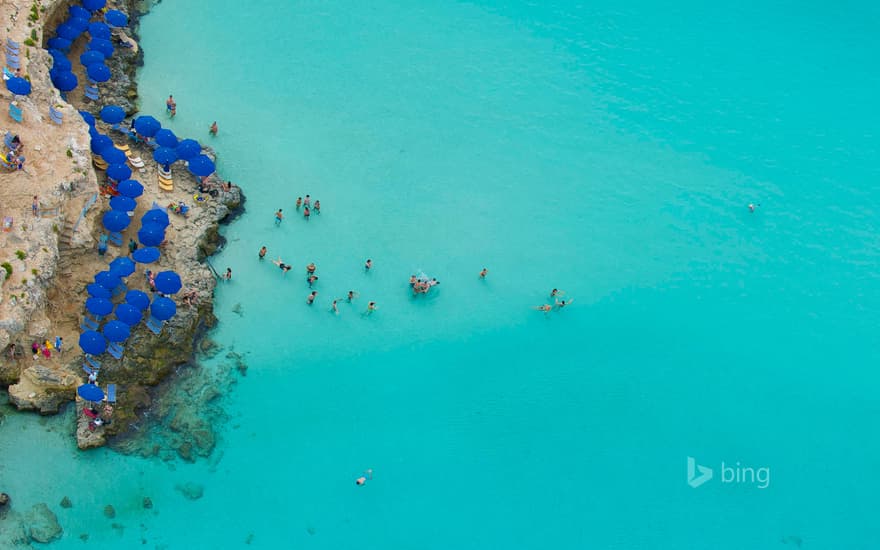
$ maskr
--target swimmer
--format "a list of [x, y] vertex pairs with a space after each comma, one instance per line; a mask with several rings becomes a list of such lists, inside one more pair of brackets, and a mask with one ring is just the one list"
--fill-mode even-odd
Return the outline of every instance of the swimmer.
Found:
[[231, 268], [228, 267], [225, 274], [223, 276], [225, 280], [230, 281], [232, 277], [232, 272]]
[[365, 263], [365, 271], [369, 272], [368, 271], [372, 268], [372, 261], [371, 259], [367, 259]]
[[283, 216], [282, 209], [279, 209], [275, 214], [275, 226], [280, 225], [283, 219]]
[[316, 269], [316, 265], [313, 263], [311, 263], [306, 266], [307, 275], [311, 275], [315, 273]]
[[298, 197], [295, 204], [297, 212], [302, 207], [303, 201], [301, 197]]
[[410, 281], [409, 282], [410, 286], [414, 288], [418, 281], [418, 280], [415, 275], [411, 275]]
[[350, 303], [356, 298], [358, 294], [354, 291], [350, 290], [347, 295], [347, 302]]
[[210, 127], [209, 129], [209, 133], [214, 136], [216, 136], [218, 132], [218, 128], [217, 123], [215, 120]]
[[557, 300], [556, 299], [555, 304], [558, 309], [561, 309], [566, 306], [571, 304], [573, 300], [574, 299], [569, 299], [567, 300]]
[[259, 251], [259, 259], [262, 260], [264, 259], [267, 253], [267, 247], [263, 245]]
[[486, 268], [484, 268], [480, 271], [479, 276], [481, 279], [485, 279], [488, 273], [488, 269]]
[[555, 298], [559, 293], [559, 290], [555, 288], [551, 290], [550, 296], [551, 298]]
[[309, 206], [305, 206], [303, 211], [303, 215], [306, 221], [309, 221], [310, 217], [310, 210]]
[[307, 299], [307, 304], [312, 306], [314, 302], [317, 295], [317, 291], [312, 291], [308, 298]]
[[291, 268], [291, 266], [287, 264], [283, 263], [283, 262], [280, 256], [279, 255], [278, 259], [273, 261], [273, 263], [279, 267], [282, 271], [282, 272], [286, 274]]
[[331, 305], [331, 310], [334, 314], [339, 315], [339, 311], [337, 305], [338, 299], [334, 299]]
[[320, 214], [320, 201], [318, 200], [316, 200], [313, 207], [315, 214]]
[[552, 310], [552, 306], [548, 304], [546, 304], [539, 306], [535, 306], [534, 309], [541, 311], [545, 313], [549, 312]]
[[372, 469], [368, 469], [364, 471], [364, 475], [356, 479], [356, 484], [360, 486], [361, 486], [365, 485], [366, 481], [371, 480], [373, 479], [372, 474]]
[[310, 288], [312, 288], [313, 283], [317, 281], [318, 280], [318, 276], [314, 275], [310, 275], [309, 277], [308, 275], [307, 281]]
[[748, 206], [749, 209], [751, 213], [755, 212], [756, 208], [762, 206], [759, 204], [750, 203]]
[[368, 308], [367, 306], [366, 314], [368, 315], [377, 310], [376, 302], [372, 301], [368, 303]]

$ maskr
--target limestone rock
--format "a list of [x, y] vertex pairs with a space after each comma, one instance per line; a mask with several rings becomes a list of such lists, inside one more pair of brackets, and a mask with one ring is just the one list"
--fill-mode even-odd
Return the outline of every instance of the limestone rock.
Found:
[[116, 515], [115, 508], [111, 505], [107, 504], [104, 508], [104, 516], [111, 519], [116, 517]]
[[188, 483], [175, 485], [175, 489], [182, 493], [188, 500], [199, 500], [203, 495], [204, 491], [204, 487], [200, 484], [189, 482]]
[[59, 505], [63, 508], [68, 509], [72, 507], [72, 503], [70, 499], [66, 496], [64, 496]]
[[54, 514], [44, 502], [33, 506], [24, 519], [28, 534], [34, 541], [42, 543], [47, 543], [60, 537], [63, 531]]
[[144, 497], [143, 500], [143, 508], [146, 509], [152, 509], [153, 505], [152, 501], [150, 497]]

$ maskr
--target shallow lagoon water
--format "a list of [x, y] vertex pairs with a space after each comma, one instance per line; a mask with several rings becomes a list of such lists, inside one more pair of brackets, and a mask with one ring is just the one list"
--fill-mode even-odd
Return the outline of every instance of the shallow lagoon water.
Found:
[[[226, 400], [232, 417], [210, 462], [171, 465], [103, 453], [75, 454], [61, 433], [45, 433], [47, 487], [38, 490], [15, 480], [38, 463], [4, 463], [4, 476], [21, 501], [56, 503], [64, 494], [86, 492], [91, 503], [60, 514], [67, 535], [56, 547], [79, 546], [78, 533], [88, 531], [93, 542], [210, 547], [428, 548], [723, 548], [864, 547], [880, 539], [870, 505], [880, 483], [868, 475], [880, 457], [869, 435], [879, 416], [875, 392], [878, 339], [876, 111], [870, 107], [878, 89], [869, 54], [877, 49], [875, 8], [856, 4], [832, 13], [748, 5], [733, 10], [694, 3], [663, 10], [638, 3], [573, 7], [561, 2], [436, 3], [261, 2], [244, 10], [236, 2], [161, 2], [143, 22], [142, 110], [162, 115], [164, 98], [173, 92], [179, 108], [170, 128], [216, 147], [221, 172], [246, 190], [248, 212], [225, 232], [229, 245], [212, 263], [235, 274], [217, 290], [218, 327], [211, 338], [244, 354], [250, 369]], [[770, 469], [770, 485], [722, 483], [721, 462]], [[442, 282], [435, 296], [412, 299], [406, 279], [419, 268]], [[8, 419], [0, 445], [23, 445], [44, 428]], [[686, 484], [686, 456], [715, 469], [715, 479], [694, 490]], [[546, 316], [533, 310], [557, 286], [575, 300], [571, 307]], [[307, 223], [294, 210], [294, 199], [307, 193], [321, 200], [324, 212]], [[304, 266], [318, 264], [318, 303], [308, 308]], [[173, 487], [191, 480], [206, 485], [203, 499], [188, 502]], [[295, 267], [287, 276], [256, 254], [261, 244]], [[328, 305], [351, 288], [361, 297], [334, 317]], [[115, 504], [123, 532], [100, 514], [105, 503]], [[365, 488], [352, 483], [366, 467], [376, 472]], [[139, 509], [145, 490], [156, 503], [152, 512]], [[378, 301], [379, 312], [362, 317], [368, 299]], [[278, 207], [288, 215], [279, 228], [272, 221]], [[206, 135], [213, 119], [221, 129], [216, 139]], [[366, 275], [361, 265], [369, 256], [376, 267]]]

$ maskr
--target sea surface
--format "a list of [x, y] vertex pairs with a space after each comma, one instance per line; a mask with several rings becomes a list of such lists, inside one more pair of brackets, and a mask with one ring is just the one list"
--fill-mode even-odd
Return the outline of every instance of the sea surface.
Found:
[[[871, 549], [880, 547], [876, 507], [880, 458], [878, 387], [880, 303], [878, 127], [880, 8], [873, 2], [707, 2], [413, 1], [174, 0], [161, 2], [143, 21], [142, 111], [164, 117], [164, 99], [173, 93], [178, 107], [171, 129], [216, 148], [220, 173], [245, 189], [248, 211], [224, 232], [229, 244], [212, 262], [234, 277], [218, 286], [216, 342], [245, 356], [249, 372], [224, 399], [230, 416], [213, 457], [191, 464], [126, 457], [105, 450], [79, 454], [70, 439], [70, 420], [8, 415], [0, 432], [0, 486], [22, 506], [46, 500], [58, 514], [66, 533], [54, 548], [106, 545], [117, 548], [524, 549], [569, 548], [660, 549]], [[429, 296], [412, 297], [407, 279], [420, 271], [442, 282]], [[304, 221], [293, 201], [308, 194], [322, 202], [321, 214]], [[688, 456], [715, 474], [698, 488], [688, 485]], [[535, 310], [556, 287], [572, 305], [546, 314]], [[305, 265], [317, 263], [316, 304], [308, 307]], [[187, 501], [174, 485], [203, 483], [204, 497]], [[333, 315], [330, 302], [350, 290], [360, 295]], [[294, 267], [285, 275], [270, 262], [279, 257]], [[362, 488], [353, 483], [368, 467], [374, 475]], [[65, 494], [75, 503], [68, 511], [56, 505]], [[117, 518], [103, 517], [105, 504], [115, 505]], [[220, 134], [209, 138], [207, 128], [216, 119]], [[370, 299], [379, 309], [365, 316]]]

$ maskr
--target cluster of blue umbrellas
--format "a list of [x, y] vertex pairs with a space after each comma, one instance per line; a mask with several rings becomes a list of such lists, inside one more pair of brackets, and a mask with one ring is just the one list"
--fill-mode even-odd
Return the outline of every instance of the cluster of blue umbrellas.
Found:
[[[106, 6], [106, 0], [83, 0], [81, 5], [73, 5], [69, 7], [69, 17], [56, 28], [55, 35], [46, 42], [54, 61], [50, 74], [52, 84], [61, 91], [66, 92], [75, 89], [79, 81], [71, 71], [71, 65], [63, 53], [69, 51], [73, 42], [85, 33], [89, 33], [90, 39], [87, 51], [80, 56], [80, 63], [85, 67], [88, 78], [95, 83], [105, 82], [111, 78], [110, 69], [103, 63], [114, 54], [114, 47], [110, 40], [112, 27], [123, 27], [128, 25], [128, 15], [118, 10], [108, 10], [104, 15], [104, 21], [92, 21], [92, 16]], [[17, 82], [14, 86], [21, 86]]]

